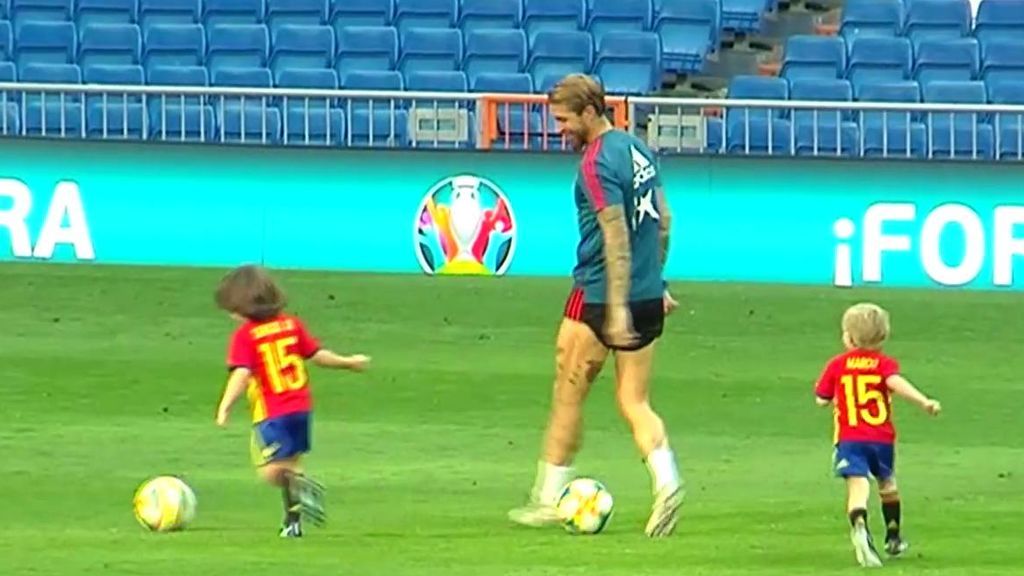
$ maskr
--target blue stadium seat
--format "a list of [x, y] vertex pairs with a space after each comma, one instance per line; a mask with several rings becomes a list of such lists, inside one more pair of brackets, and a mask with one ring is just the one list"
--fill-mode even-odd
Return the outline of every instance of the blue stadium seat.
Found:
[[517, 73], [523, 71], [526, 63], [527, 48], [526, 35], [520, 28], [513, 30], [481, 30], [471, 31], [465, 35], [465, 52], [461, 68], [465, 71], [471, 84], [473, 84], [474, 78], [485, 73]]
[[387, 26], [391, 25], [394, 13], [394, 0], [331, 0], [329, 17], [332, 27], [337, 31], [346, 26]]
[[523, 27], [528, 35], [528, 41], [532, 43], [539, 32], [546, 31], [570, 32], [583, 30], [585, 26], [586, 0], [524, 0]]
[[205, 67], [192, 65], [151, 65], [146, 68], [147, 84], [158, 85], [208, 86], [210, 81], [208, 71]]
[[197, 142], [209, 139], [215, 134], [216, 126], [213, 105], [187, 102], [183, 104], [179, 98], [150, 98], [147, 103], [149, 138], [153, 140], [191, 142]]
[[592, 36], [588, 33], [580, 31], [565, 31], [543, 30], [535, 34], [532, 40], [526, 70], [533, 78], [535, 92], [543, 92], [567, 74], [588, 72], [592, 68], [593, 54]]
[[[867, 157], [892, 156], [922, 158], [927, 155], [927, 132], [919, 113], [895, 112], [872, 112], [860, 112], [863, 147], [863, 154]], [[920, 87], [915, 81], [882, 81], [877, 83], [868, 82], [859, 86], [855, 84], [855, 99], [861, 101], [899, 103], [913, 103], [920, 102]]]
[[266, 0], [266, 23], [272, 29], [282, 25], [296, 25], [319, 26], [328, 24], [328, 0]]
[[334, 33], [331, 28], [323, 25], [314, 25], [284, 24], [272, 29], [272, 38], [270, 58], [270, 68], [275, 71], [288, 68], [326, 69], [333, 68], [336, 50]]
[[789, 38], [785, 44], [784, 55], [780, 75], [785, 78], [791, 80], [810, 77], [814, 78], [833, 79], [842, 78], [845, 72], [847, 51], [844, 39], [837, 37], [809, 35], [797, 35]]
[[593, 35], [595, 46], [600, 46], [603, 36], [609, 32], [634, 31], [647, 31], [651, 29], [652, 11], [652, 0], [589, 0], [589, 11], [586, 26], [587, 30]]
[[11, 20], [16, 23], [16, 28], [23, 23], [45, 21], [49, 22], [66, 21], [72, 21], [74, 14], [72, 0], [10, 0], [10, 8]]
[[442, 71], [420, 70], [405, 73], [405, 89], [412, 91], [435, 92], [453, 92], [464, 93], [468, 92], [468, 79], [462, 71]]
[[693, 73], [702, 71], [706, 57], [717, 50], [720, 36], [720, 7], [719, 0], [660, 0], [660, 5], [654, 17], [653, 30], [661, 36], [663, 67], [669, 71], [683, 73]]
[[[224, 96], [216, 99], [221, 102], [214, 104], [219, 140], [226, 142], [248, 142], [257, 143], [265, 140], [270, 143], [277, 143], [281, 135], [281, 111], [273, 106], [269, 98]], [[251, 87], [268, 88], [272, 86], [272, 77], [269, 68], [228, 68], [214, 69], [212, 73], [212, 82], [214, 86], [234, 87]]]
[[[520, 103], [510, 104], [499, 103], [495, 111], [499, 140], [503, 143], [507, 142], [509, 146], [521, 144], [525, 140], [526, 128], [533, 134], [539, 134], [542, 122], [541, 115], [534, 105]], [[532, 79], [527, 73], [482, 73], [472, 79], [470, 87], [473, 92], [525, 94], [533, 92]]]
[[620, 95], [645, 95], [659, 87], [661, 75], [660, 54], [660, 39], [655, 32], [627, 31], [607, 31], [601, 40], [594, 64], [593, 73], [602, 79], [606, 93]]
[[843, 8], [839, 33], [849, 45], [855, 38], [874, 36], [881, 36], [892, 37], [900, 35], [903, 29], [904, 7], [902, 0], [847, 0]]
[[13, 62], [0, 61], [0, 82], [14, 82], [18, 80], [17, 69]]
[[[987, 115], [967, 112], [955, 113], [936, 112], [930, 115], [930, 127], [929, 136], [933, 157], [992, 158], [994, 151], [994, 137], [993, 128]], [[957, 82], [953, 81], [934, 81], [922, 86], [923, 101], [935, 103], [986, 104], [987, 100], [985, 83], [978, 81]]]
[[494, 73], [482, 72], [474, 76], [469, 77], [470, 83], [470, 91], [477, 92], [514, 93], [527, 94], [532, 92], [532, 78], [527, 73], [510, 73], [504, 72]]
[[[145, 75], [143, 67], [137, 64], [131, 65], [92, 64], [82, 66], [83, 79], [86, 84], [109, 84], [132, 85], [143, 85], [145, 81]], [[123, 98], [124, 94], [109, 94], [106, 99]], [[129, 97], [141, 100], [141, 95], [129, 95]], [[102, 96], [91, 96], [94, 98]]]
[[[87, 96], [86, 131], [88, 137], [115, 138], [142, 138], [144, 113], [141, 94], [131, 95], [112, 93], [103, 95], [97, 94]], [[144, 71], [140, 65], [99, 65], [83, 66], [83, 79], [86, 84], [142, 85], [144, 81]]]
[[63, 64], [74, 62], [77, 52], [77, 43], [76, 30], [74, 24], [70, 22], [26, 22], [16, 28], [15, 35], [15, 59], [20, 67], [30, 63], [40, 63]]
[[921, 42], [918, 47], [913, 77], [922, 85], [935, 80], [969, 81], [977, 78], [980, 70], [980, 59], [978, 42], [973, 38], [964, 38], [941, 40], [926, 40]]
[[265, 0], [202, 0], [203, 8], [202, 19], [205, 26], [209, 27], [224, 24], [260, 24], [264, 22], [265, 9]]
[[910, 39], [915, 48], [922, 41], [928, 39], [946, 40], [970, 35], [972, 21], [971, 8], [968, 0], [914, 0], [908, 3], [908, 7], [903, 34]]
[[[408, 112], [402, 106], [402, 102], [394, 102], [394, 110], [393, 114], [388, 101], [375, 100], [372, 111], [367, 100], [357, 99], [350, 99], [342, 107], [349, 113], [347, 139], [353, 146], [406, 146], [408, 142]], [[356, 71], [348, 74], [342, 87], [349, 90], [374, 90], [397, 91], [404, 89], [404, 80], [398, 71]]]
[[132, 65], [139, 64], [142, 59], [142, 43], [141, 32], [138, 26], [134, 24], [101, 24], [88, 25], [80, 29], [81, 35], [78, 47], [78, 64], [84, 67], [94, 64], [123, 65]]
[[458, 24], [464, 35], [468, 35], [471, 31], [480, 30], [503, 30], [519, 28], [522, 20], [522, 0], [462, 0]]
[[206, 39], [203, 27], [198, 24], [154, 24], [145, 29], [144, 36], [143, 63], [147, 68], [155, 66], [200, 66], [204, 64], [206, 51]]
[[9, 60], [13, 55], [14, 49], [14, 44], [13, 31], [9, 21], [0, 20], [0, 61]]
[[74, 18], [79, 28], [94, 24], [136, 24], [139, 0], [77, 0], [75, 7], [75, 14]]
[[139, 0], [139, 12], [138, 19], [144, 31], [151, 25], [162, 24], [196, 24], [200, 22], [202, 7], [202, 0]]
[[401, 39], [398, 69], [404, 73], [419, 70], [454, 71], [460, 68], [462, 60], [462, 48], [463, 44], [461, 32], [457, 29], [410, 28], [401, 33]]
[[338, 52], [335, 66], [341, 82], [344, 82], [345, 75], [354, 71], [379, 71], [394, 70], [397, 63], [399, 42], [396, 29], [392, 27], [348, 27], [340, 29], [338, 37]]
[[[725, 120], [726, 128], [726, 149], [731, 153], [764, 154], [789, 154], [791, 150], [791, 123], [784, 117], [787, 112], [783, 109], [749, 108], [736, 107], [727, 111]], [[738, 75], [732, 78], [728, 88], [728, 98], [751, 100], [787, 100], [789, 95], [789, 85], [785, 79], [761, 76]]]
[[[283, 136], [285, 144], [329, 144], [338, 145], [343, 141], [345, 128], [343, 112], [337, 106], [336, 98], [287, 98], [282, 101], [281, 106], [283, 122]], [[333, 70], [296, 69], [283, 69], [275, 74], [276, 86], [289, 88], [333, 90], [338, 88], [338, 78]]]
[[9, 12], [10, 12], [8, 4], [9, 0], [0, 0], [0, 19], [5, 21], [9, 19]]
[[1019, 0], [985, 0], [979, 5], [975, 20], [973, 35], [982, 43], [997, 40], [1013, 40], [1024, 38], [1024, 3]]
[[[793, 114], [793, 123], [797, 155], [844, 155], [851, 156], [859, 154], [859, 129], [852, 112], [848, 110], [831, 111], [821, 110], [796, 110]], [[793, 80], [790, 85], [790, 99], [826, 102], [851, 102], [853, 98], [852, 84], [842, 79], [826, 79], [805, 77]]]
[[395, 9], [393, 23], [401, 35], [410, 28], [431, 28], [450, 29], [456, 25], [458, 14], [458, 0], [395, 0]]
[[1013, 40], [994, 40], [986, 43], [981, 68], [981, 79], [990, 84], [1011, 80], [1024, 80], [1024, 37]]
[[[1024, 114], [1016, 114], [996, 113], [993, 121], [996, 143], [996, 153], [999, 159], [1024, 159]], [[1006, 81], [988, 85], [988, 99], [991, 104], [1024, 106], [1024, 80], [1019, 81]]]
[[[20, 110], [17, 102], [8, 102], [4, 104], [0, 104], [0, 130], [0, 134], [5, 135], [15, 135], [20, 134], [21, 130], [20, 121]], [[2, 71], [4, 63], [0, 63], [0, 71]]]
[[[84, 111], [80, 95], [71, 93], [63, 96], [53, 93], [44, 94], [36, 93], [25, 94], [24, 125], [25, 133], [29, 135], [81, 136]], [[19, 74], [21, 81], [31, 83], [79, 84], [82, 80], [81, 68], [74, 64], [30, 63], [20, 67]]]
[[721, 23], [724, 30], [743, 33], [756, 32], [760, 30], [767, 4], [766, 0], [721, 0]]
[[900, 37], [863, 37], [855, 41], [850, 52], [846, 76], [856, 88], [860, 84], [866, 82], [885, 82], [905, 80], [911, 78], [912, 62], [912, 48], [908, 39]]
[[213, 71], [221, 67], [266, 67], [269, 59], [269, 35], [265, 26], [258, 24], [218, 24], [211, 26], [207, 26], [207, 44], [206, 65]]

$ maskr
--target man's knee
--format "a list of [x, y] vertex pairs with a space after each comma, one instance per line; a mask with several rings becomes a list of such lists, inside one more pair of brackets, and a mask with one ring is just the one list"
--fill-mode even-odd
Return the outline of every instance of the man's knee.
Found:
[[879, 482], [879, 495], [882, 502], [889, 501], [899, 500], [899, 491], [895, 479], [890, 478], [883, 481]]

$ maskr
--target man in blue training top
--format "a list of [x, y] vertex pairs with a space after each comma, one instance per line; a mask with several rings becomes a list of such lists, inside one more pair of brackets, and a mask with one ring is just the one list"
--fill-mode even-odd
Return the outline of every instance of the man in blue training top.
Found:
[[562, 79], [549, 94], [549, 106], [562, 131], [583, 154], [575, 186], [580, 237], [572, 291], [567, 302], [556, 345], [556, 374], [551, 412], [541, 459], [529, 503], [508, 513], [511, 521], [530, 526], [543, 526], [558, 522], [555, 505], [564, 486], [573, 478], [572, 461], [580, 447], [583, 403], [611, 350], [615, 357], [617, 401], [652, 477], [654, 504], [645, 532], [650, 538], [670, 535], [675, 527], [683, 495], [682, 483], [662, 420], [649, 404], [649, 383], [655, 340], [662, 335], [664, 317], [676, 307], [661, 274], [668, 250], [670, 215], [653, 154], [641, 140], [613, 127], [605, 115], [605, 95], [602, 86], [588, 75], [576, 74]]

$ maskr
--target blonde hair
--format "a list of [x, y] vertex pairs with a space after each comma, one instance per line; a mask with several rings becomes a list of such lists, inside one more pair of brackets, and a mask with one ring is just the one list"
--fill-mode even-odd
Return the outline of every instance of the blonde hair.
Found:
[[563, 105], [575, 114], [581, 115], [588, 106], [592, 106], [598, 116], [604, 115], [606, 110], [605, 92], [603, 86], [591, 76], [580, 73], [568, 74], [554, 86], [548, 94], [549, 104], [554, 105]]
[[890, 332], [890, 320], [889, 313], [883, 308], [875, 304], [866, 302], [856, 304], [848, 308], [845, 312], [842, 319], [842, 329], [848, 336], [851, 344], [857, 348], [872, 349], [877, 349], [888, 339]]

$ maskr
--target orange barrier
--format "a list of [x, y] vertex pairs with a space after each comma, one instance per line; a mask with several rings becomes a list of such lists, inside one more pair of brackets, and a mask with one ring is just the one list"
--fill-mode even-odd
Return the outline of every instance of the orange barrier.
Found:
[[[554, 120], [547, 105], [547, 96], [543, 94], [519, 94], [489, 93], [480, 95], [480, 116], [481, 134], [479, 147], [485, 149], [497, 148], [504, 149], [531, 149], [530, 137], [541, 137], [540, 150], [548, 150], [552, 148], [548, 141], [552, 137], [557, 137], [559, 143], [555, 149], [569, 149], [569, 143], [565, 137], [557, 133]], [[625, 97], [607, 97], [606, 102], [612, 113], [612, 121], [617, 128], [628, 129], [628, 105]], [[530, 124], [531, 113], [539, 108], [541, 122], [538, 130]], [[512, 126], [513, 109], [521, 110], [518, 120], [523, 126]], [[499, 127], [499, 120], [505, 128], [505, 133], [501, 134]]]

